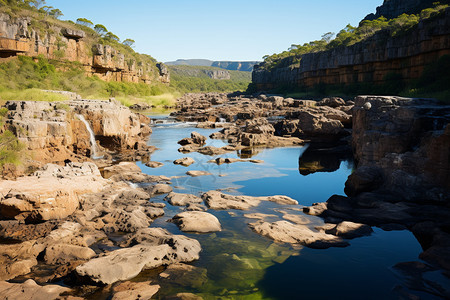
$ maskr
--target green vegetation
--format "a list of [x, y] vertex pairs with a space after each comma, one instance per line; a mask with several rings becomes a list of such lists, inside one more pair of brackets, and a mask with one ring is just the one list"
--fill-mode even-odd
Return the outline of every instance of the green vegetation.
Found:
[[[128, 100], [129, 105], [138, 102], [148, 102], [153, 105], [161, 105], [160, 99], [151, 96], [173, 93], [173, 90], [161, 84], [150, 85], [143, 83], [107, 82], [100, 80], [97, 76], [89, 77], [86, 76], [81, 65], [76, 63], [51, 61], [51, 62], [41, 56], [36, 61], [31, 58], [24, 56], [19, 56], [17, 60], [12, 60], [0, 65], [0, 100], [26, 100], [53, 101], [64, 100], [63, 96], [55, 94], [42, 92], [40, 89], [52, 90], [62, 90], [75, 92], [89, 99], [107, 99], [111, 97], [115, 97], [122, 98], [129, 97], [134, 101]], [[166, 101], [163, 105], [170, 105], [170, 101]], [[58, 71], [63, 68], [65, 71]], [[167, 100], [171, 98], [166, 96]]]
[[4, 164], [10, 163], [16, 165], [20, 164], [22, 151], [24, 147], [18, 140], [16, 136], [12, 132], [8, 130], [3, 128], [4, 124], [2, 119], [7, 115], [8, 111], [6, 108], [0, 108], [0, 128], [2, 128], [0, 132], [0, 168], [3, 168]]
[[251, 81], [251, 72], [233, 71], [228, 71], [232, 77], [228, 80], [220, 79], [212, 79], [206, 74], [211, 71], [218, 71], [223, 72], [223, 69], [212, 67], [177, 65], [179, 66], [168, 66], [171, 74], [171, 87], [181, 92], [227, 92], [240, 90], [241, 91], [246, 90]]
[[120, 37], [109, 31], [103, 24], [96, 24], [85, 18], [78, 18], [76, 22], [58, 20], [62, 13], [49, 6], [45, 6], [45, 0], [0, 0], [0, 12], [4, 12], [13, 17], [31, 17], [29, 28], [37, 31], [41, 37], [52, 34], [55, 27], [67, 28], [75, 30], [83, 30], [86, 34], [84, 40], [87, 49], [91, 52], [94, 44], [109, 45], [124, 56], [127, 64], [143, 70], [144, 74], [153, 84], [121, 82], [105, 82], [95, 76], [88, 77], [82, 65], [78, 63], [64, 60], [66, 45], [60, 38], [56, 44], [58, 49], [54, 51], [54, 60], [49, 60], [41, 56], [33, 59], [25, 56], [19, 56], [17, 60], [13, 60], [0, 64], [0, 100], [31, 100], [52, 101], [61, 100], [61, 96], [40, 91], [40, 89], [53, 90], [62, 90], [75, 92], [89, 99], [107, 99], [111, 97], [122, 98], [122, 102], [130, 105], [137, 102], [144, 102], [154, 105], [172, 106], [174, 96], [166, 96], [170, 94], [179, 95], [176, 91], [159, 82], [159, 71], [156, 65], [157, 61], [149, 55], [136, 53], [132, 48], [135, 42], [129, 38], [120, 43]]
[[301, 61], [302, 55], [310, 53], [334, 49], [340, 47], [345, 47], [353, 45], [372, 36], [377, 32], [384, 30], [389, 31], [391, 36], [395, 36], [403, 34], [417, 25], [420, 20], [437, 16], [445, 11], [449, 5], [443, 4], [436, 2], [432, 8], [428, 8], [415, 15], [411, 15], [403, 14], [396, 18], [389, 20], [383, 17], [371, 21], [367, 20], [361, 22], [357, 28], [349, 24], [336, 35], [333, 40], [334, 34], [330, 32], [323, 35], [321, 39], [300, 45], [293, 44], [288, 50], [278, 54], [269, 55], [263, 56], [264, 62], [263, 67], [269, 71], [283, 63], [283, 60], [290, 57], [293, 60], [289, 63], [294, 66]]

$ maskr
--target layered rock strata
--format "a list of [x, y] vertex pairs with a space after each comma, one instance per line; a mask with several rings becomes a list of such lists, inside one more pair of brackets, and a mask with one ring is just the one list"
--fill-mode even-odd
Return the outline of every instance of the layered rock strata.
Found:
[[[4, 13], [0, 13], [0, 62], [14, 58], [20, 55], [35, 57], [41, 55], [47, 59], [76, 62], [80, 63], [88, 76], [95, 75], [100, 78], [107, 81], [154, 83], [159, 82], [167, 84], [171, 81], [168, 68], [161, 63], [156, 64], [153, 60], [143, 59], [144, 63], [138, 63], [134, 58], [126, 57], [111, 46], [93, 43], [97, 38], [71, 24], [60, 21], [39, 21], [30, 16], [13, 17]], [[37, 22], [44, 23], [44, 28], [33, 25]]]
[[[312, 87], [319, 84], [334, 85], [346, 85], [355, 83], [376, 84], [386, 83], [388, 79], [387, 74], [399, 74], [405, 82], [409, 82], [420, 77], [425, 67], [431, 63], [437, 61], [441, 56], [450, 54], [449, 40], [450, 36], [450, 7], [445, 12], [436, 18], [421, 20], [415, 28], [401, 35], [391, 36], [390, 32], [384, 30], [376, 33], [365, 40], [348, 47], [339, 47], [331, 50], [305, 54], [298, 57], [291, 56], [282, 60], [272, 69], [267, 69], [263, 63], [255, 66], [252, 75], [252, 81], [258, 90], [269, 90], [281, 87]], [[398, 3], [400, 1], [389, 1]]]

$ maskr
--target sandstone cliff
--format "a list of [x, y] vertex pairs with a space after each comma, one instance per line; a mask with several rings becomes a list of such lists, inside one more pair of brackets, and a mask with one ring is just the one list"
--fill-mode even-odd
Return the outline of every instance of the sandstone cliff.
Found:
[[[366, 16], [365, 20], [372, 20], [378, 18], [382, 16], [386, 17], [387, 19], [391, 19], [396, 17], [404, 13], [409, 14], [414, 14], [419, 12], [423, 9], [430, 7], [437, 1], [431, 0], [384, 0], [383, 4], [376, 9], [376, 13], [374, 15], [373, 13]], [[442, 3], [448, 3], [448, 0], [440, 1]]]
[[319, 84], [336, 85], [346, 85], [356, 83], [381, 84], [386, 82], [388, 74], [398, 74], [406, 82], [419, 78], [425, 67], [444, 55], [450, 54], [450, 9], [448, 8], [438, 17], [422, 20], [418, 25], [404, 34], [392, 36], [389, 31], [379, 31], [371, 37], [363, 41], [348, 47], [340, 47], [330, 50], [306, 54], [299, 57], [290, 56], [284, 59], [273, 69], [267, 69], [263, 63], [256, 66], [252, 74], [252, 80], [258, 90], [263, 90], [284, 87], [296, 88], [301, 87], [312, 87]]
[[88, 76], [95, 75], [106, 81], [140, 82], [149, 84], [155, 82], [170, 83], [168, 69], [161, 63], [157, 64], [155, 60], [148, 56], [136, 54], [131, 50], [126, 53], [121, 53], [110, 45], [102, 44], [102, 40], [93, 30], [85, 31], [81, 30], [75, 25], [70, 23], [48, 18], [32, 13], [15, 16], [0, 12], [0, 62], [15, 58], [19, 55], [34, 57], [41, 55], [50, 60], [77, 62], [81, 64]]
[[86, 126], [78, 115], [82, 115], [90, 125], [99, 145], [111, 150], [129, 151], [147, 151], [145, 139], [151, 132], [148, 118], [134, 113], [127, 108], [114, 101], [82, 100], [74, 100], [63, 102], [9, 101], [4, 105], [9, 111], [5, 119], [5, 126], [17, 136], [20, 142], [24, 144], [28, 153], [26, 165], [38, 166], [43, 163], [62, 163], [67, 160], [76, 161], [87, 161], [93, 154], [93, 146], [90, 142], [90, 134]]

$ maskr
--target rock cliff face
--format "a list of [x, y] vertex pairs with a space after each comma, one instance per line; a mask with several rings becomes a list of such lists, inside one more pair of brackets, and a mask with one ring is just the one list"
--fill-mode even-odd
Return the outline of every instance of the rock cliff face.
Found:
[[[433, 0], [384, 0], [383, 5], [377, 7], [375, 14], [370, 14], [366, 16], [365, 20], [372, 20], [378, 18], [382, 16], [386, 17], [388, 19], [395, 18], [399, 16], [404, 13], [408, 14], [412, 14], [420, 12], [421, 10], [432, 6], [435, 1]], [[439, 1], [442, 3], [448, 3], [448, 1]]]
[[[353, 111], [353, 126], [352, 145], [355, 158], [358, 163], [358, 168], [375, 168], [380, 176], [377, 180], [380, 187], [406, 200], [415, 202], [426, 201], [427, 196], [422, 193], [427, 190], [431, 200], [439, 201], [439, 197], [434, 197], [432, 187], [439, 186], [450, 189], [450, 159], [449, 155], [450, 143], [450, 106], [440, 105], [433, 100], [416, 99], [393, 97], [360, 96], [355, 99], [355, 107]], [[362, 191], [359, 184], [355, 178], [350, 177], [346, 190], [352, 195]], [[374, 184], [372, 188], [378, 186]]]
[[43, 163], [61, 163], [68, 159], [74, 161], [84, 161], [89, 159], [94, 152], [90, 143], [90, 135], [86, 126], [76, 115], [83, 115], [90, 125], [98, 142], [104, 147], [117, 150], [140, 150], [148, 148], [143, 138], [152, 131], [145, 122], [147, 118], [133, 113], [127, 108], [113, 101], [74, 100], [67, 102], [57, 102], [9, 101], [5, 106], [9, 111], [5, 121], [6, 127], [14, 133], [30, 153], [29, 159]]
[[[64, 23], [58, 25], [38, 20], [34, 20], [30, 17], [18, 17], [14, 18], [4, 13], [0, 13], [0, 62], [14, 58], [20, 55], [35, 57], [42, 54], [45, 58], [61, 61], [67, 61], [78, 62], [82, 64], [88, 76], [95, 75], [106, 81], [141, 82], [149, 84], [155, 82], [169, 83], [170, 79], [167, 68], [162, 64], [156, 65], [154, 61], [147, 60], [137, 63], [135, 59], [126, 57], [111, 46], [107, 45], [96, 44], [96, 39], [81, 30], [70, 28], [71, 24], [66, 23], [67, 27], [62, 27]], [[41, 22], [45, 29], [39, 28], [33, 24]]]
[[343, 47], [321, 52], [306, 54], [301, 57], [300, 63], [293, 61], [300, 58], [290, 57], [281, 61], [279, 65], [271, 70], [264, 69], [264, 64], [256, 65], [252, 75], [252, 81], [260, 91], [280, 87], [310, 87], [320, 84], [327, 84], [332, 85], [357, 83], [380, 84], [384, 83], [388, 74], [400, 74], [406, 82], [420, 77], [425, 67], [442, 56], [450, 53], [450, 9], [436, 18], [422, 20], [416, 28], [402, 35], [393, 37], [386, 31], [380, 31], [368, 39], [348, 47]]

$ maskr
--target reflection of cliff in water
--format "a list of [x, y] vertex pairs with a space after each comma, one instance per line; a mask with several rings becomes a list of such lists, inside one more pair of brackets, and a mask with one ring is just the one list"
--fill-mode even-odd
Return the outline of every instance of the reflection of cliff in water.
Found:
[[330, 148], [324, 147], [320, 145], [310, 145], [306, 151], [299, 157], [299, 170], [300, 174], [305, 176], [311, 174], [318, 172], [333, 172], [338, 170], [342, 161], [347, 161], [351, 162], [353, 159], [352, 152], [350, 147], [346, 145], [338, 146]]
[[245, 148], [237, 151], [237, 156], [241, 159], [249, 159], [261, 152], [263, 150], [260, 148]]

